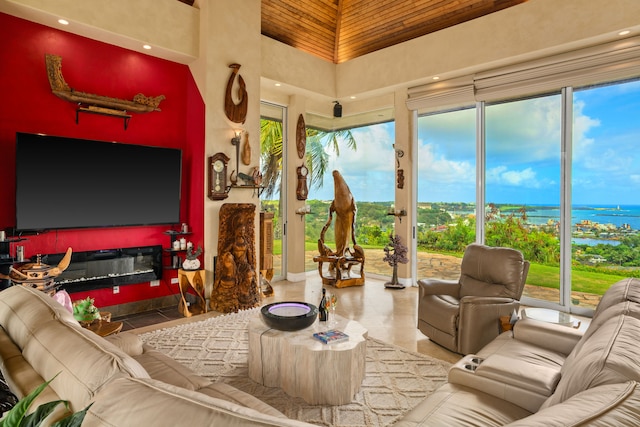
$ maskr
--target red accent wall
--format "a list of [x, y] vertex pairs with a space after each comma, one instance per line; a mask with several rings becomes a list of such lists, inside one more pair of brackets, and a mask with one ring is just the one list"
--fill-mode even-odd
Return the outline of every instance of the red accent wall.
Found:
[[[181, 222], [188, 223], [193, 234], [189, 237], [196, 247], [204, 244], [204, 104], [188, 66], [175, 63], [92, 40], [0, 13], [0, 36], [3, 41], [0, 51], [0, 81], [2, 85], [2, 97], [0, 101], [0, 228], [11, 232], [15, 226], [15, 132], [36, 133], [182, 149], [183, 161], [181, 204]], [[40, 253], [62, 253], [69, 246], [78, 251], [161, 244], [168, 248], [169, 238], [165, 233], [167, 226], [149, 226], [94, 229], [54, 230], [27, 237], [22, 243], [27, 257]], [[125, 131], [122, 119], [82, 113], [77, 125], [75, 104], [59, 99], [51, 92], [45, 67], [45, 52], [62, 56], [62, 71], [67, 84], [80, 91], [130, 100], [139, 92], [147, 96], [165, 95], [158, 112], [133, 115]], [[149, 283], [121, 286], [120, 294], [114, 295], [110, 289], [73, 294], [72, 299], [94, 296], [99, 307], [152, 298], [179, 292], [176, 285], [170, 285], [170, 279], [176, 276], [176, 270], [165, 270], [160, 287], [150, 287]], [[43, 183], [43, 191], [66, 191], [52, 183]], [[12, 243], [12, 254], [17, 245]], [[54, 205], [42, 209], [55, 209]]]

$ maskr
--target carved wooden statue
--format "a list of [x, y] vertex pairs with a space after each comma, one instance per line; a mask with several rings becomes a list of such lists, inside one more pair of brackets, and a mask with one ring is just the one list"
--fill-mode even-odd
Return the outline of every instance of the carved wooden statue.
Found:
[[256, 271], [255, 229], [255, 204], [229, 203], [221, 205], [220, 217], [217, 264], [215, 270], [215, 277], [210, 298], [210, 309], [225, 313], [235, 312], [259, 306], [261, 301], [261, 293], [259, 285], [259, 277]]
[[[228, 119], [235, 123], [245, 123], [248, 107], [248, 95], [245, 82], [241, 75], [239, 75], [240, 64], [233, 63], [229, 66], [232, 70], [231, 74], [226, 87], [224, 106], [225, 108], [225, 113]], [[236, 104], [233, 98], [232, 89], [236, 75], [238, 75], [238, 84], [239, 86], [237, 94], [240, 101]]]
[[[364, 250], [357, 243], [355, 237], [355, 221], [357, 209], [354, 199], [346, 182], [338, 171], [333, 171], [334, 183], [334, 200], [330, 206], [328, 219], [322, 230], [318, 242], [319, 256], [314, 257], [314, 261], [318, 263], [318, 269], [324, 285], [332, 285], [338, 288], [363, 285], [365, 280], [364, 266], [365, 262]], [[324, 242], [325, 234], [332, 222], [334, 212], [336, 216], [334, 230], [336, 250], [332, 251]], [[359, 272], [355, 274], [351, 271], [354, 266], [359, 266]], [[329, 265], [325, 268], [325, 263]]]

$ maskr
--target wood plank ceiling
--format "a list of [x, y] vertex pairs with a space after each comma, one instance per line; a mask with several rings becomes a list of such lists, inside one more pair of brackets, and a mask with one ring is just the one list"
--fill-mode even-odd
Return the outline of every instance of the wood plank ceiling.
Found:
[[[261, 30], [264, 35], [333, 63], [339, 63], [452, 26], [525, 2], [527, 0], [261, 0]], [[193, 5], [195, 0], [178, 0], [184, 3]]]

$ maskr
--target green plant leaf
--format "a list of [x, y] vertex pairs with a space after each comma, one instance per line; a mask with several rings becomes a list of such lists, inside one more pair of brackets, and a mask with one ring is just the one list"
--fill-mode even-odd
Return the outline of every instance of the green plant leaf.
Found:
[[23, 420], [20, 425], [22, 427], [36, 427], [40, 425], [44, 419], [50, 415], [59, 404], [63, 403], [69, 411], [69, 406], [67, 401], [63, 400], [57, 400], [53, 401], [39, 405], [34, 412], [26, 416]]
[[84, 410], [76, 412], [62, 419], [51, 425], [51, 427], [80, 427], [88, 410], [93, 403], [90, 403]]
[[16, 427], [20, 426], [24, 417], [32, 403], [37, 397], [48, 385], [51, 381], [51, 380], [42, 384], [34, 390], [27, 396], [20, 400], [5, 416], [0, 422], [0, 427]]

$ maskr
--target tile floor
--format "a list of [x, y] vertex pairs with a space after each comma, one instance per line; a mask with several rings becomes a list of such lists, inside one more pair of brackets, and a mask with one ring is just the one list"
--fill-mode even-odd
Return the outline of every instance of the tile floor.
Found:
[[[410, 287], [403, 289], [384, 289], [384, 279], [368, 278], [364, 286], [338, 289], [330, 287], [326, 290], [339, 296], [336, 310], [339, 315], [357, 320], [367, 328], [370, 336], [399, 346], [417, 352], [441, 359], [453, 363], [462, 356], [451, 352], [432, 342], [416, 328], [416, 315], [418, 288]], [[208, 317], [222, 314], [213, 312], [186, 318], [179, 313], [176, 306], [115, 319], [124, 322], [123, 330], [131, 330], [137, 334], [160, 328], [201, 320]], [[316, 272], [309, 272], [305, 281], [298, 282], [281, 281], [273, 283], [274, 295], [263, 299], [263, 304], [281, 301], [304, 301], [319, 304], [322, 286]], [[581, 324], [585, 327], [588, 319]]]

